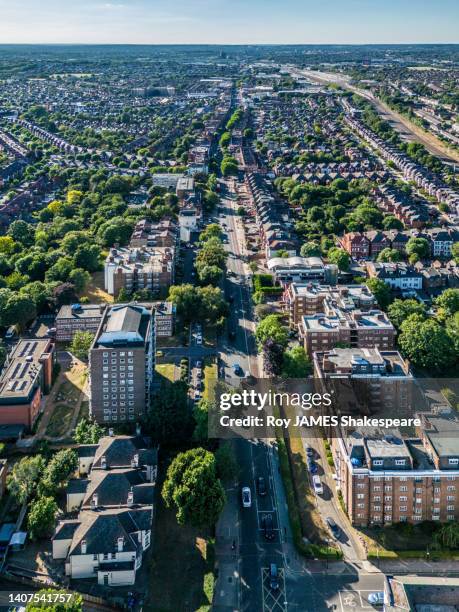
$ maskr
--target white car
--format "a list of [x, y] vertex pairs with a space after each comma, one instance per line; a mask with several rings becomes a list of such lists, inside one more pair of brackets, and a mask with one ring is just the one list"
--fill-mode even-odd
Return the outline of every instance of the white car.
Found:
[[368, 602], [371, 604], [376, 605], [384, 605], [384, 594], [383, 590], [378, 592], [374, 592], [369, 594], [368, 598]]
[[251, 506], [251, 491], [249, 487], [245, 486], [246, 487], [242, 487], [241, 496], [242, 500], [242, 504], [244, 508], [250, 508]]
[[316, 494], [321, 495], [323, 494], [323, 487], [319, 476], [318, 475], [314, 475], [313, 478], [313, 484]]

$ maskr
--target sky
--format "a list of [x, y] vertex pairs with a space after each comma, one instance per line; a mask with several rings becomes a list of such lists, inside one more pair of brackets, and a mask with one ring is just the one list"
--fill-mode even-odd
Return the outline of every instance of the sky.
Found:
[[425, 43], [459, 43], [459, 0], [106, 0], [0, 0], [0, 44], [10, 43], [181, 44], [237, 44], [288, 43], [292, 44]]

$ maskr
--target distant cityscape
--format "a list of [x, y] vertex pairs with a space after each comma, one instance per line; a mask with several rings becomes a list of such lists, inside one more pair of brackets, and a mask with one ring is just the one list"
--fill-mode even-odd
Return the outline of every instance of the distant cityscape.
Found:
[[[0, 606], [6, 610], [96, 610], [298, 612], [386, 610], [454, 612], [459, 606], [459, 383], [459, 45], [409, 45], [200, 45], [0, 46]], [[413, 428], [351, 427], [274, 428], [267, 438], [211, 435], [220, 414], [218, 395], [242, 389], [277, 389], [284, 393], [298, 386], [335, 399], [311, 414], [414, 417], [422, 424]], [[302, 416], [302, 408], [282, 404], [276, 417]]]

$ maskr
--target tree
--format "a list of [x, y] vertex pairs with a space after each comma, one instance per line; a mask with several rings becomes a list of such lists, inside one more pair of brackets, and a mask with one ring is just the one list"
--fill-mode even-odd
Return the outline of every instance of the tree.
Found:
[[377, 301], [379, 306], [384, 309], [390, 304], [391, 300], [391, 291], [389, 286], [383, 280], [376, 278], [370, 278], [366, 280], [366, 284], [375, 297]]
[[36, 317], [36, 310], [34, 302], [27, 295], [12, 293], [1, 312], [1, 321], [4, 326], [17, 325], [24, 330], [28, 323]]
[[428, 240], [424, 238], [411, 237], [408, 241], [406, 245], [406, 252], [409, 256], [416, 255], [420, 259], [427, 259], [430, 255], [430, 246]]
[[264, 371], [270, 376], [279, 376], [282, 370], [285, 347], [279, 343], [268, 337], [263, 344], [262, 349]]
[[438, 531], [434, 534], [435, 541], [444, 546], [451, 549], [456, 549], [459, 545], [459, 523], [455, 521], [451, 521], [442, 525]]
[[445, 319], [452, 316], [454, 314], [459, 311], [459, 289], [453, 288], [448, 288], [441, 293], [434, 301], [435, 305], [441, 310], [440, 316], [439, 318]]
[[402, 222], [396, 217], [392, 215], [389, 215], [383, 218], [383, 226], [384, 230], [403, 230], [404, 226]]
[[190, 284], [182, 284], [184, 285], [170, 286], [168, 300], [172, 302], [175, 306], [177, 315], [185, 322], [189, 322], [195, 319], [197, 313], [201, 306], [201, 301], [196, 287]]
[[261, 350], [267, 340], [272, 340], [278, 344], [285, 348], [288, 342], [288, 333], [286, 328], [281, 324], [279, 315], [272, 314], [265, 317], [258, 325], [256, 331], [256, 339], [259, 347]]
[[180, 380], [171, 384], [169, 383], [162, 385], [159, 393], [154, 396], [151, 408], [148, 413], [147, 424], [150, 434], [155, 443], [165, 446], [178, 446], [190, 438], [195, 425], [192, 415], [190, 413], [188, 405], [188, 385]]
[[74, 336], [70, 345], [70, 352], [75, 355], [79, 359], [87, 361], [88, 357], [88, 353], [94, 339], [94, 334], [88, 331], [77, 331]]
[[81, 268], [76, 268], [72, 270], [69, 276], [69, 280], [74, 286], [76, 292], [80, 294], [84, 292], [91, 279], [90, 273]]
[[301, 257], [317, 257], [321, 255], [321, 251], [320, 246], [315, 242], [311, 241], [305, 243], [301, 246], [300, 253]]
[[62, 283], [55, 287], [53, 291], [53, 298], [57, 306], [68, 305], [77, 302], [78, 300], [75, 289], [75, 285], [71, 283]]
[[312, 372], [312, 364], [304, 348], [300, 346], [296, 346], [284, 353], [282, 371], [282, 376], [285, 378], [304, 378]]
[[[26, 605], [26, 612], [40, 612], [44, 609], [48, 610], [48, 612], [83, 612], [83, 597], [75, 592], [73, 592], [70, 599], [68, 601], [68, 592], [54, 589], [41, 589], [36, 594], [36, 601], [32, 601]], [[63, 601], [59, 601], [61, 595]]]
[[15, 250], [16, 245], [12, 237], [7, 235], [5, 236], [0, 236], [0, 253], [2, 253], [6, 255], [11, 255]]
[[426, 308], [423, 304], [414, 299], [410, 299], [404, 300], [400, 299], [396, 299], [388, 306], [388, 314], [391, 321], [398, 329], [406, 319], [413, 314], [417, 314], [422, 317], [426, 317]]
[[8, 235], [11, 236], [14, 241], [20, 243], [25, 247], [31, 246], [34, 242], [35, 228], [30, 224], [22, 220], [16, 220], [11, 223], [8, 229]]
[[238, 162], [234, 157], [230, 156], [225, 156], [221, 163], [221, 171], [224, 177], [238, 174]]
[[223, 272], [222, 269], [217, 266], [213, 265], [204, 265], [198, 269], [198, 276], [199, 280], [202, 285], [211, 285], [215, 286], [218, 285], [222, 277]]
[[26, 502], [33, 494], [37, 486], [45, 467], [44, 458], [40, 455], [36, 455], [29, 457], [25, 457], [15, 464], [11, 473], [8, 477], [7, 484], [10, 493], [17, 502], [21, 504]]
[[97, 235], [102, 245], [105, 246], [111, 247], [118, 243], [122, 247], [127, 244], [131, 236], [135, 222], [122, 218], [116, 218], [103, 223], [98, 230]]
[[99, 260], [101, 252], [99, 246], [95, 244], [85, 244], [78, 247], [75, 253], [74, 258], [74, 263], [77, 268], [82, 268], [90, 272], [95, 272], [99, 267]]
[[167, 476], [162, 489], [162, 495], [167, 507], [176, 509], [176, 516], [178, 524], [190, 524], [197, 527], [214, 526], [224, 506], [226, 499], [224, 489], [217, 475], [216, 462], [214, 455], [202, 448], [196, 448], [177, 455], [167, 470]]
[[53, 497], [40, 497], [30, 504], [28, 514], [28, 529], [33, 540], [45, 538], [49, 538], [54, 529], [57, 514], [59, 510], [56, 502]]
[[422, 367], [439, 372], [449, 369], [456, 361], [456, 355], [451, 341], [445, 329], [435, 321], [431, 319], [426, 320], [418, 314], [412, 314], [402, 323], [400, 328], [401, 332], [398, 339], [399, 345], [405, 355], [417, 366]]
[[[456, 242], [452, 245], [451, 250], [451, 254], [453, 259], [455, 260], [456, 264], [459, 264], [459, 242]], [[1, 252], [1, 248], [0, 250]]]
[[327, 256], [330, 263], [336, 264], [341, 271], [345, 271], [349, 270], [350, 262], [350, 257], [348, 253], [344, 250], [337, 247], [329, 249]]
[[400, 261], [401, 257], [401, 256], [400, 252], [396, 249], [389, 248], [385, 248], [378, 254], [377, 261], [380, 262], [396, 262]]
[[65, 484], [73, 473], [75, 473], [78, 467], [78, 456], [75, 450], [71, 449], [64, 449], [57, 452], [48, 463], [44, 472], [40, 485], [40, 489], [50, 495], [54, 495], [57, 490]]
[[215, 453], [215, 459], [216, 463], [217, 475], [223, 482], [230, 482], [236, 478], [238, 470], [238, 466], [234, 451], [230, 442], [226, 441], [227, 442], [221, 442]]
[[46, 273], [45, 277], [48, 282], [52, 281], [65, 282], [69, 279], [70, 274], [74, 268], [74, 263], [71, 258], [67, 257], [60, 257], [57, 262], [50, 267]]
[[83, 418], [78, 421], [75, 429], [73, 437], [75, 441], [79, 444], [97, 444], [102, 436], [104, 435], [104, 429], [96, 422], [90, 419]]

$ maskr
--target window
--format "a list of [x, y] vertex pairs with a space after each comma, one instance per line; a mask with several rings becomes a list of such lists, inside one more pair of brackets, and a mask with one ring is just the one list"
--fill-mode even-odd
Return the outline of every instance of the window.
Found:
[[379, 460], [374, 460], [373, 463], [374, 466], [382, 466], [383, 464], [383, 460], [377, 459]]
[[407, 517], [406, 515], [402, 515], [399, 517], [399, 521], [401, 522], [405, 522], [407, 521]]
[[449, 481], [455, 481], [455, 476], [449, 475], [447, 477], [448, 482]]
[[447, 486], [447, 491], [455, 491], [455, 487], [454, 485], [451, 485]]
[[373, 489], [375, 491], [381, 491], [381, 486], [374, 486]]
[[364, 508], [365, 506], [365, 504], [363, 503], [358, 503], [357, 506], [357, 508]]
[[378, 503], [381, 499], [381, 497], [379, 496], [375, 496], [373, 499], [373, 501], [378, 501]]
[[422, 520], [422, 516], [413, 515], [412, 518], [413, 521], [420, 521]]
[[449, 495], [448, 497], [447, 495], [447, 501], [455, 501], [455, 496], [453, 496]]
[[405, 482], [407, 481], [407, 477], [400, 477], [399, 480], [401, 482]]
[[399, 499], [400, 502], [407, 501], [407, 496], [400, 496]]
[[406, 492], [408, 491], [408, 487], [406, 486], [400, 486], [400, 492]]
[[373, 509], [375, 511], [381, 511], [381, 506], [377, 505], [379, 506], [374, 506]]
[[406, 460], [404, 459], [396, 459], [395, 461], [395, 465], [397, 466], [401, 466], [406, 464]]
[[363, 494], [357, 494], [357, 499], [364, 499], [365, 497], [365, 495]]
[[459, 463], [459, 458], [449, 458], [449, 464], [452, 465], [458, 465]]
[[387, 522], [391, 522], [392, 520], [392, 516], [390, 515], [385, 515], [384, 520]]
[[357, 488], [361, 489], [365, 488], [365, 483], [358, 483], [357, 486]]
[[447, 511], [454, 511], [455, 507], [454, 505], [448, 505], [447, 507]]
[[455, 520], [455, 516], [453, 515], [447, 515], [447, 521], [451, 521]]
[[407, 511], [407, 506], [400, 506], [399, 509], [400, 512], [404, 512]]

